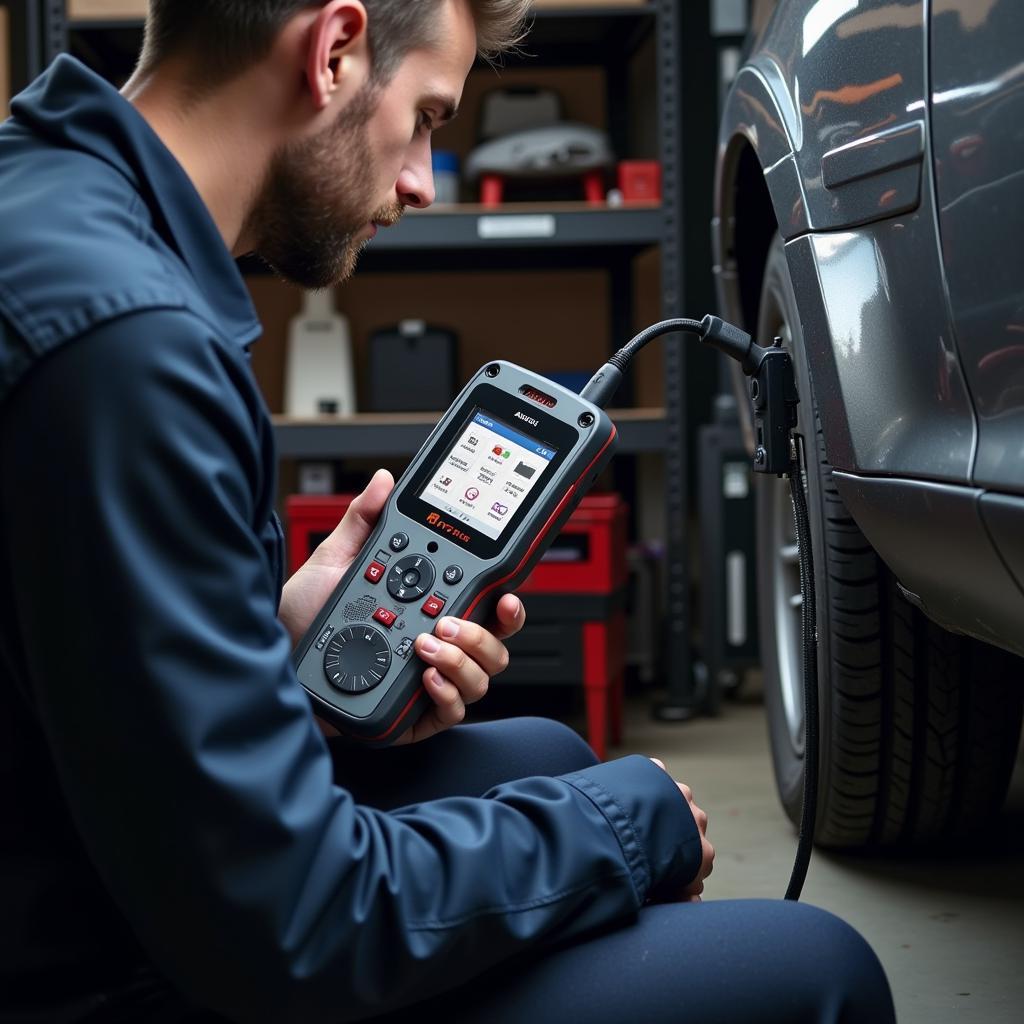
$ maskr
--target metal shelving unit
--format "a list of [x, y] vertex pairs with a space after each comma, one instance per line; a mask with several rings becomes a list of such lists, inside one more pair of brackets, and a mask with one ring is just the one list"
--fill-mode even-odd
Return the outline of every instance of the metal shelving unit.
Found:
[[[407, 216], [401, 224], [381, 234], [363, 257], [362, 266], [373, 270], [421, 270], [424, 252], [429, 252], [431, 269], [606, 268], [611, 276], [609, 311], [612, 338], [628, 338], [633, 329], [632, 260], [639, 251], [658, 246], [662, 257], [662, 316], [700, 315], [714, 306], [709, 238], [714, 150], [717, 70], [710, 35], [709, 0], [651, 0], [646, 5], [540, 8], [523, 54], [506, 59], [506, 67], [602, 65], [606, 73], [610, 135], [616, 152], [628, 153], [629, 113], [621, 97], [628, 95], [627, 65], [631, 56], [654, 32], [660, 156], [663, 169], [663, 197], [661, 206], [613, 209], [575, 204], [490, 210], [461, 207]], [[692, 681], [690, 639], [690, 564], [687, 529], [690, 506], [690, 441], [704, 401], [713, 392], [714, 362], [691, 341], [677, 336], [664, 339], [666, 409], [623, 415], [621, 422], [626, 451], [664, 453], [667, 490], [667, 648], [665, 661], [669, 699], [660, 710], [662, 718], [684, 719], [701, 700]], [[58, 53], [67, 50], [127, 73], [138, 47], [140, 23], [120, 20], [67, 21], [64, 0], [0, 0], [10, 6], [12, 27], [25, 42], [24, 57], [14, 68], [16, 86], [30, 80]], [[282, 457], [326, 457], [347, 450], [374, 456], [407, 454], [415, 450], [429, 428], [429, 420], [395, 420], [385, 423], [358, 416], [351, 421], [323, 424], [276, 419], [275, 428]]]
[[[357, 452], [362, 456], [378, 458], [414, 455], [444, 412], [411, 414], [370, 413], [344, 418], [296, 419], [283, 416], [273, 416], [279, 455], [283, 458], [309, 459], [336, 458], [339, 452]], [[610, 410], [620, 434], [620, 451], [626, 453], [664, 452], [666, 443], [666, 418], [662, 409]]]
[[[656, 0], [659, 122], [663, 169], [662, 305], [664, 317], [697, 316], [714, 307], [710, 245], [717, 104], [714, 100], [717, 78], [715, 49], [710, 45], [710, 1]], [[701, 416], [695, 401], [698, 381], [714, 380], [714, 358], [688, 338], [675, 335], [664, 338], [667, 439], [666, 451], [667, 509], [666, 531], [667, 601], [666, 701], [655, 709], [656, 716], [666, 721], [684, 721], [699, 713], [704, 699], [693, 670], [694, 661], [690, 637], [691, 622], [689, 537], [691, 440]]]

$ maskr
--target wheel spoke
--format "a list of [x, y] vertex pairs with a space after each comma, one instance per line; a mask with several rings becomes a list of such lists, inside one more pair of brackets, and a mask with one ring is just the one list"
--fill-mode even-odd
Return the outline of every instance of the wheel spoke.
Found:
[[783, 545], [779, 550], [779, 557], [782, 562], [788, 564], [798, 564], [799, 560], [799, 547], [797, 543]]

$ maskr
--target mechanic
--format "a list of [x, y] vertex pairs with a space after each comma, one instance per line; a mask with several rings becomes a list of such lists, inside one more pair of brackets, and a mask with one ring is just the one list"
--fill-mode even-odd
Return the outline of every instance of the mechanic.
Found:
[[492, 630], [449, 618], [416, 641], [435, 709], [391, 750], [331, 749], [293, 673], [290, 652], [368, 534], [393, 483], [378, 472], [333, 534], [283, 589], [272, 426], [247, 358], [261, 330], [233, 256], [256, 251], [281, 275], [307, 288], [326, 288], [350, 275], [364, 241], [410, 208], [432, 203], [430, 132], [453, 116], [476, 52], [494, 56], [520, 38], [528, 0], [210, 0], [151, 0], [143, 58], [121, 94], [66, 55], [17, 98], [0, 133], [0, 851], [0, 1021], [342, 1021], [433, 1009], [463, 1021], [887, 1021], [894, 1018], [887, 983], [876, 957], [855, 931], [825, 912], [779, 901], [699, 902], [713, 859], [704, 814], [657, 760], [635, 756], [600, 765], [580, 738], [559, 723], [527, 719], [452, 728], [508, 660], [503, 643], [526, 619], [518, 598], [504, 595]]

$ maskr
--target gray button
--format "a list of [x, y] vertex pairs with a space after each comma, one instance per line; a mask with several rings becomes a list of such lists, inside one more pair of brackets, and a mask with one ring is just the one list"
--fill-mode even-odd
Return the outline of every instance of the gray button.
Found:
[[445, 569], [443, 575], [444, 581], [450, 585], [458, 584], [463, 579], [464, 573], [461, 567], [453, 565]]
[[409, 537], [403, 533], [396, 533], [391, 539], [389, 543], [392, 550], [398, 552], [403, 550], [409, 545]]

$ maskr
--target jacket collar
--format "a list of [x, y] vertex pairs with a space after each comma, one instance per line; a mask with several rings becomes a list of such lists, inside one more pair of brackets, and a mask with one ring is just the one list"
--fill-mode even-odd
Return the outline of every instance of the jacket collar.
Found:
[[113, 86], [72, 57], [61, 54], [48, 70], [11, 103], [12, 116], [55, 143], [87, 152], [115, 167], [132, 185], [150, 210], [155, 228], [183, 260], [215, 317], [240, 345], [248, 346], [263, 332], [245, 283], [207, 208], [188, 175], [139, 112]]

